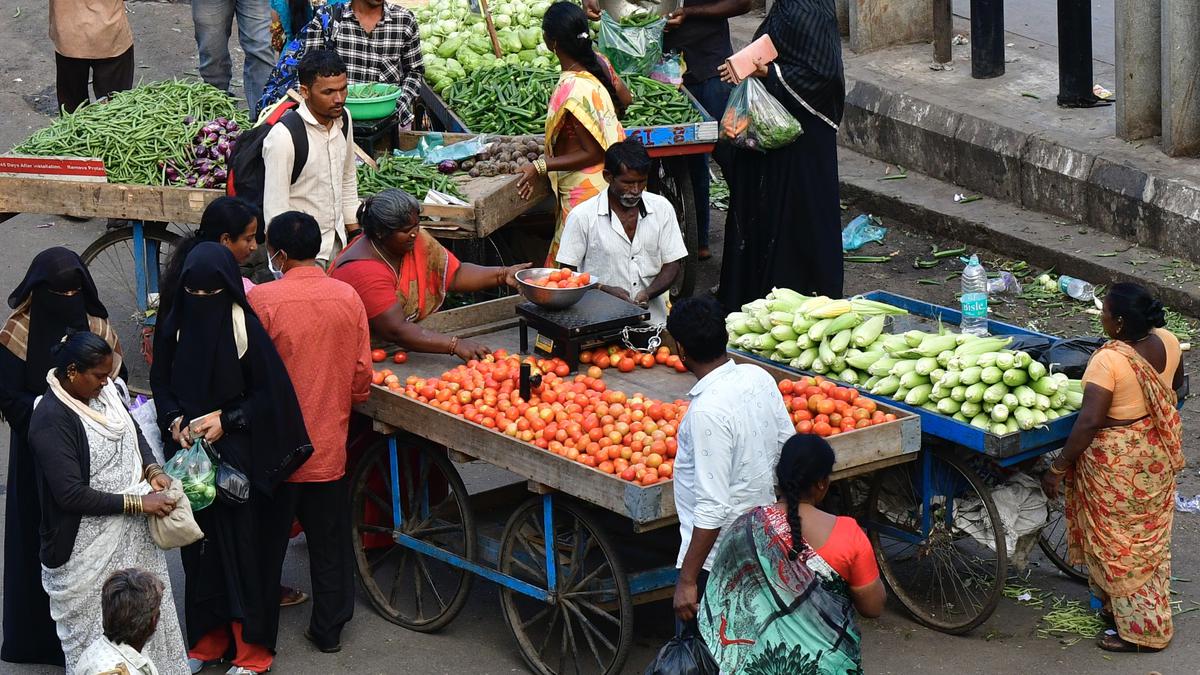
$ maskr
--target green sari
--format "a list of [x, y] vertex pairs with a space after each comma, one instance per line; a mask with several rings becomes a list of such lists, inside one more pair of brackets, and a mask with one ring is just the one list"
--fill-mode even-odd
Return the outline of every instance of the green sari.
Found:
[[699, 614], [700, 634], [724, 674], [756, 675], [813, 675], [862, 673], [860, 635], [848, 585], [811, 547], [805, 546], [796, 561], [787, 559], [791, 543], [785, 513], [774, 507], [759, 507], [737, 519], [726, 532], [709, 578]]

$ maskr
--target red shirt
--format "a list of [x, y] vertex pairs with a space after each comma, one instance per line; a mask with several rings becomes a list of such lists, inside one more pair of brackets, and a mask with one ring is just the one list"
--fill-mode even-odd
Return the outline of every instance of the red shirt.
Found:
[[368, 399], [373, 368], [370, 353], [370, 337], [367, 315], [357, 293], [349, 285], [327, 277], [319, 266], [291, 268], [280, 280], [258, 285], [250, 292], [248, 299], [284, 362], [295, 389], [314, 451], [313, 455], [289, 478], [287, 482], [326, 482], [340, 479], [345, 473], [347, 439], [351, 405]]

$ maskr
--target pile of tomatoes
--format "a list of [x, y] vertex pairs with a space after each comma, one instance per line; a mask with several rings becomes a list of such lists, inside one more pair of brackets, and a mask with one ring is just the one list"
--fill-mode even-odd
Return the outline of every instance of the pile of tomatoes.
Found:
[[896, 415], [878, 410], [875, 401], [859, 394], [856, 389], [837, 386], [835, 383], [820, 376], [801, 378], [797, 380], [780, 380], [778, 386], [798, 434], [815, 434], [828, 437], [895, 420]]
[[624, 373], [632, 372], [635, 368], [640, 367], [648, 369], [658, 365], [663, 365], [673, 368], [678, 372], [682, 373], [687, 371], [679, 357], [671, 353], [669, 348], [665, 346], [659, 347], [655, 353], [642, 353], [635, 350], [620, 347], [615, 344], [582, 352], [579, 358], [580, 364], [587, 364], [592, 366], [589, 370], [589, 376], [598, 377], [591, 368], [602, 370], [612, 367]]
[[541, 385], [533, 390], [528, 401], [519, 396], [520, 358], [498, 349], [488, 360], [473, 360], [431, 379], [410, 376], [404, 381], [387, 369], [376, 372], [376, 382], [408, 397], [436, 407], [467, 420], [625, 480], [647, 486], [671, 480], [677, 447], [676, 433], [687, 407], [685, 401], [663, 402], [635, 393], [631, 397], [620, 391], [609, 390], [603, 380], [582, 374], [569, 378], [569, 367], [559, 359], [526, 359], [542, 377]]
[[527, 282], [532, 285], [547, 288], [578, 288], [586, 286], [591, 283], [591, 278], [589, 273], [579, 273], [577, 274], [566, 268], [563, 268], [550, 273], [549, 275], [532, 279]]

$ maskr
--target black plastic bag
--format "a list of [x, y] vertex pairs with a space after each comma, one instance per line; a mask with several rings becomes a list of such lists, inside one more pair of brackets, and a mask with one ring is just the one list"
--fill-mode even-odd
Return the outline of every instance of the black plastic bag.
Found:
[[1052, 373], [1062, 372], [1072, 379], [1080, 379], [1085, 371], [1092, 354], [1107, 342], [1107, 338], [1095, 337], [1078, 337], [1056, 341], [1039, 360], [1045, 364]]
[[644, 675], [720, 675], [720, 669], [701, 638], [692, 630], [684, 630], [661, 648], [655, 659], [646, 670]]
[[1012, 340], [1005, 349], [1016, 351], [1023, 351], [1029, 354], [1035, 360], [1043, 363], [1043, 365], [1050, 365], [1042, 359], [1046, 352], [1051, 346], [1055, 342], [1054, 338], [1032, 335], [1013, 335], [1008, 337], [1012, 337]]

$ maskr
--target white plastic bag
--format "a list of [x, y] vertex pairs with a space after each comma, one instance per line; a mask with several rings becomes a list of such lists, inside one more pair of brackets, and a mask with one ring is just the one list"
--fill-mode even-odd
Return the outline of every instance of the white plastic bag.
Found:
[[161, 434], [157, 421], [157, 414], [155, 402], [151, 399], [130, 410], [130, 415], [138, 425], [144, 438], [150, 447], [158, 464], [162, 465], [164, 461], [163, 444]]

